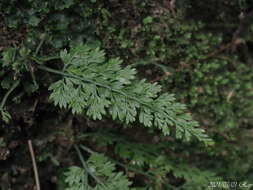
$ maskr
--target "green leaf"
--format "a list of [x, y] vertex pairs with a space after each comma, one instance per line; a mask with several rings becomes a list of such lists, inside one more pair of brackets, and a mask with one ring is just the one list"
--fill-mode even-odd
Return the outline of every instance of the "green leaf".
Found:
[[149, 24], [153, 22], [153, 17], [149, 16], [147, 16], [147, 17], [143, 19], [143, 24], [146, 24], [144, 25]]
[[1, 118], [5, 123], [9, 123], [9, 122], [11, 118], [11, 115], [7, 112], [2, 110], [0, 111], [1, 113]]

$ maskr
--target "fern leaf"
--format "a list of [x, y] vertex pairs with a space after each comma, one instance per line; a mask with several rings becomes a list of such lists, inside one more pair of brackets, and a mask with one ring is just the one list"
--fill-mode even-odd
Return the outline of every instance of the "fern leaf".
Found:
[[103, 115], [110, 114], [114, 120], [118, 119], [126, 123], [135, 122], [137, 118], [145, 127], [157, 127], [166, 135], [170, 134], [170, 127], [175, 125], [176, 129], [177, 137], [182, 139], [184, 136], [187, 141], [192, 135], [208, 144], [212, 142], [204, 132], [192, 118], [186, 112], [185, 105], [176, 102], [174, 95], [166, 93], [160, 94], [161, 90], [161, 85], [147, 83], [144, 79], [139, 81], [135, 79], [136, 71], [129, 66], [123, 68], [119, 65], [123, 62], [119, 58], [106, 60], [104, 52], [98, 49], [93, 49], [85, 45], [80, 45], [72, 49], [68, 53], [65, 51], [61, 52], [61, 58], [64, 64], [63, 71], [54, 71], [55, 73], [63, 75], [62, 79], [52, 84], [49, 88], [52, 92], [50, 96], [54, 103], [62, 108], [66, 108], [71, 109], [73, 113], [84, 113], [94, 119], [102, 119]]
[[[93, 153], [88, 160], [87, 163], [88, 168], [89, 172], [84, 169], [86, 168], [82, 168], [75, 166], [70, 167], [66, 173], [65, 171], [65, 182], [68, 186], [67, 190], [122, 190], [130, 190], [129, 186], [132, 184], [125, 175], [121, 172], [116, 172], [115, 164], [111, 163], [104, 155], [96, 153]], [[88, 173], [92, 173], [92, 176], [96, 176], [96, 179], [100, 179], [100, 183], [96, 183], [95, 186], [90, 185], [87, 179], [87, 181], [86, 181]]]

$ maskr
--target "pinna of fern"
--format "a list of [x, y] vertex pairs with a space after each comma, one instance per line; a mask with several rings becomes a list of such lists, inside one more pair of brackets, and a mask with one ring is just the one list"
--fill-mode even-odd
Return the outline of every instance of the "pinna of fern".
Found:
[[62, 79], [50, 85], [49, 90], [52, 91], [50, 98], [55, 104], [62, 108], [71, 109], [73, 114], [85, 114], [95, 120], [102, 119], [102, 115], [110, 114], [114, 120], [117, 119], [128, 124], [138, 120], [146, 127], [156, 127], [160, 129], [164, 135], [169, 135], [172, 126], [176, 126], [176, 137], [188, 140], [193, 136], [207, 144], [213, 143], [212, 141], [199, 126], [198, 122], [194, 121], [190, 115], [186, 113], [186, 105], [177, 102], [173, 94], [161, 93], [161, 86], [156, 84], [152, 84], [145, 81], [136, 79], [136, 70], [128, 66], [124, 68], [121, 67], [122, 60], [115, 58], [106, 60], [104, 51], [97, 48], [92, 48], [86, 45], [80, 45], [71, 49], [69, 53], [65, 50], [61, 52], [60, 56], [64, 65], [62, 71], [55, 70], [40, 65], [39, 68], [57, 74], [62, 75]]

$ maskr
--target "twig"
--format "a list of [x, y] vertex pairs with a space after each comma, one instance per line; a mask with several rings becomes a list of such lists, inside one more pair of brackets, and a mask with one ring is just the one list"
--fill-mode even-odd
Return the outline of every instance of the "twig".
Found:
[[34, 68], [30, 63], [26, 64], [28, 65], [28, 68], [30, 72], [32, 80], [36, 88], [38, 88], [38, 84], [37, 84], [35, 75], [34, 74]]
[[32, 144], [32, 141], [30, 140], [28, 140], [28, 145], [30, 153], [32, 159], [32, 163], [34, 172], [36, 185], [36, 189], [38, 190], [42, 189], [40, 187], [40, 183], [39, 178], [38, 171], [35, 159], [35, 156]]
[[46, 34], [42, 34], [40, 43], [39, 44], [36, 49], [35, 54], [36, 56], [38, 54], [40, 49], [44, 42], [46, 38]]

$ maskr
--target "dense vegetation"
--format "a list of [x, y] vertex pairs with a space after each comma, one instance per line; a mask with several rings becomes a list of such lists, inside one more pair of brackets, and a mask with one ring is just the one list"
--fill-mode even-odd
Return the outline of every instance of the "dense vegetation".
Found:
[[[207, 1], [185, 0], [141, 0], [91, 0], [87, 1], [77, 0], [21, 0], [2, 0], [0, 4], [0, 152], [0, 190], [28, 190], [40, 187], [47, 190], [175, 190], [189, 190], [214, 189], [211, 182], [236, 182], [246, 184], [242, 187], [237, 186], [233, 189], [248, 189], [247, 184], [253, 183], [253, 55], [253, 2], [245, 0], [211, 0]], [[35, 167], [31, 159], [31, 146], [26, 144], [32, 142], [39, 174], [40, 185], [36, 184], [34, 174]]]

